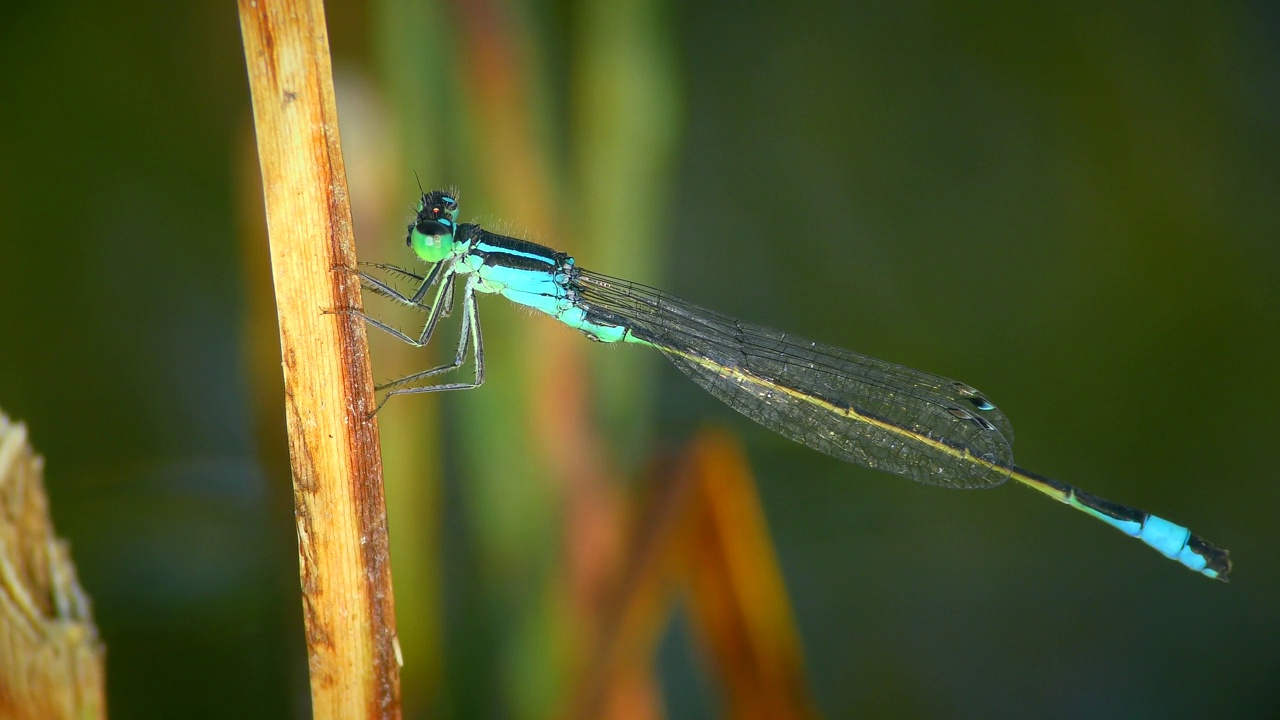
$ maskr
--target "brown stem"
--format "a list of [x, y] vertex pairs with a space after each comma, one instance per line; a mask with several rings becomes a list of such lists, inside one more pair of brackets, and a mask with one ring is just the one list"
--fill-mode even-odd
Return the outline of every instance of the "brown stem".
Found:
[[349, 270], [356, 265], [345, 174], [340, 146], [326, 28], [321, 0], [240, 0], [238, 5], [253, 103], [282, 350], [304, 613], [314, 718], [400, 718], [399, 670], [377, 424], [371, 417], [373, 394], [364, 327], [358, 316], [327, 311], [360, 308], [359, 283]]

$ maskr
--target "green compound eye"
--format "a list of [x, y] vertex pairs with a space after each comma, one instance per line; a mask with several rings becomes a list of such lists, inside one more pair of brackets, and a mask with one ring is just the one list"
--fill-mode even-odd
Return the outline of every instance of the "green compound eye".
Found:
[[452, 254], [454, 242], [454, 227], [451, 222], [423, 221], [410, 227], [407, 243], [422, 260], [429, 263], [438, 263]]

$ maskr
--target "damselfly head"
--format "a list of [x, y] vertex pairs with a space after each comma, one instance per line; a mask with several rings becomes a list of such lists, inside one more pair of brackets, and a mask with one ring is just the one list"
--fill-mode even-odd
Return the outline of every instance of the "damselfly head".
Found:
[[416, 216], [408, 228], [406, 243], [421, 259], [432, 263], [439, 262], [452, 254], [458, 204], [452, 193], [440, 189], [422, 196]]

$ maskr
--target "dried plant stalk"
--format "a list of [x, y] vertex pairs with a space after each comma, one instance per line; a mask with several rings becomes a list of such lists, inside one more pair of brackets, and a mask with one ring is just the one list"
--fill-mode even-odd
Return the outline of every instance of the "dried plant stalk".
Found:
[[67, 544], [56, 537], [48, 511], [48, 502], [42, 479], [43, 461], [29, 446], [25, 425], [15, 424], [0, 412], [0, 717], [12, 720], [73, 718], [82, 720], [105, 717], [104, 672], [104, 649], [92, 620], [88, 598], [80, 588]]
[[363, 322], [356, 316], [325, 311], [360, 307], [359, 282], [348, 270], [356, 266], [344, 166], [340, 147], [327, 34], [320, 0], [240, 0], [239, 9], [262, 174], [272, 268], [280, 330], [313, 713], [316, 718], [399, 718], [400, 710], [399, 670], [377, 424], [372, 418], [372, 384]]

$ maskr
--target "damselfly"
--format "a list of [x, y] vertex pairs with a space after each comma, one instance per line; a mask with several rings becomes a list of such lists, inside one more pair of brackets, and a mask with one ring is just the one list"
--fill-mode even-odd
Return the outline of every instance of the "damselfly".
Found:
[[[416, 347], [428, 344], [441, 318], [452, 312], [457, 278], [463, 277], [461, 335], [453, 362], [379, 386], [389, 396], [474, 388], [484, 383], [484, 353], [476, 296], [481, 293], [496, 294], [546, 314], [600, 342], [639, 344], [658, 350], [706, 390], [742, 414], [780, 434], [839, 459], [901, 475], [922, 483], [955, 488], [989, 488], [1012, 479], [1088, 514], [1153, 547], [1163, 555], [1209, 577], [1225, 580], [1231, 566], [1228, 552], [1195, 535], [1186, 528], [1136, 508], [1112, 502], [1014, 465], [1012, 428], [1005, 416], [984, 394], [966, 384], [752, 324], [691, 304], [649, 287], [585, 270], [566, 254], [535, 243], [490, 232], [475, 224], [457, 224], [458, 203], [452, 190], [425, 193], [405, 241], [418, 257], [433, 266], [425, 276], [388, 264], [372, 266], [419, 284], [409, 295], [370, 273], [360, 272], [365, 285], [373, 291], [427, 311], [427, 322], [416, 338], [366, 314], [367, 322]], [[474, 356], [474, 380], [433, 384], [433, 378], [462, 367], [470, 348]]]

